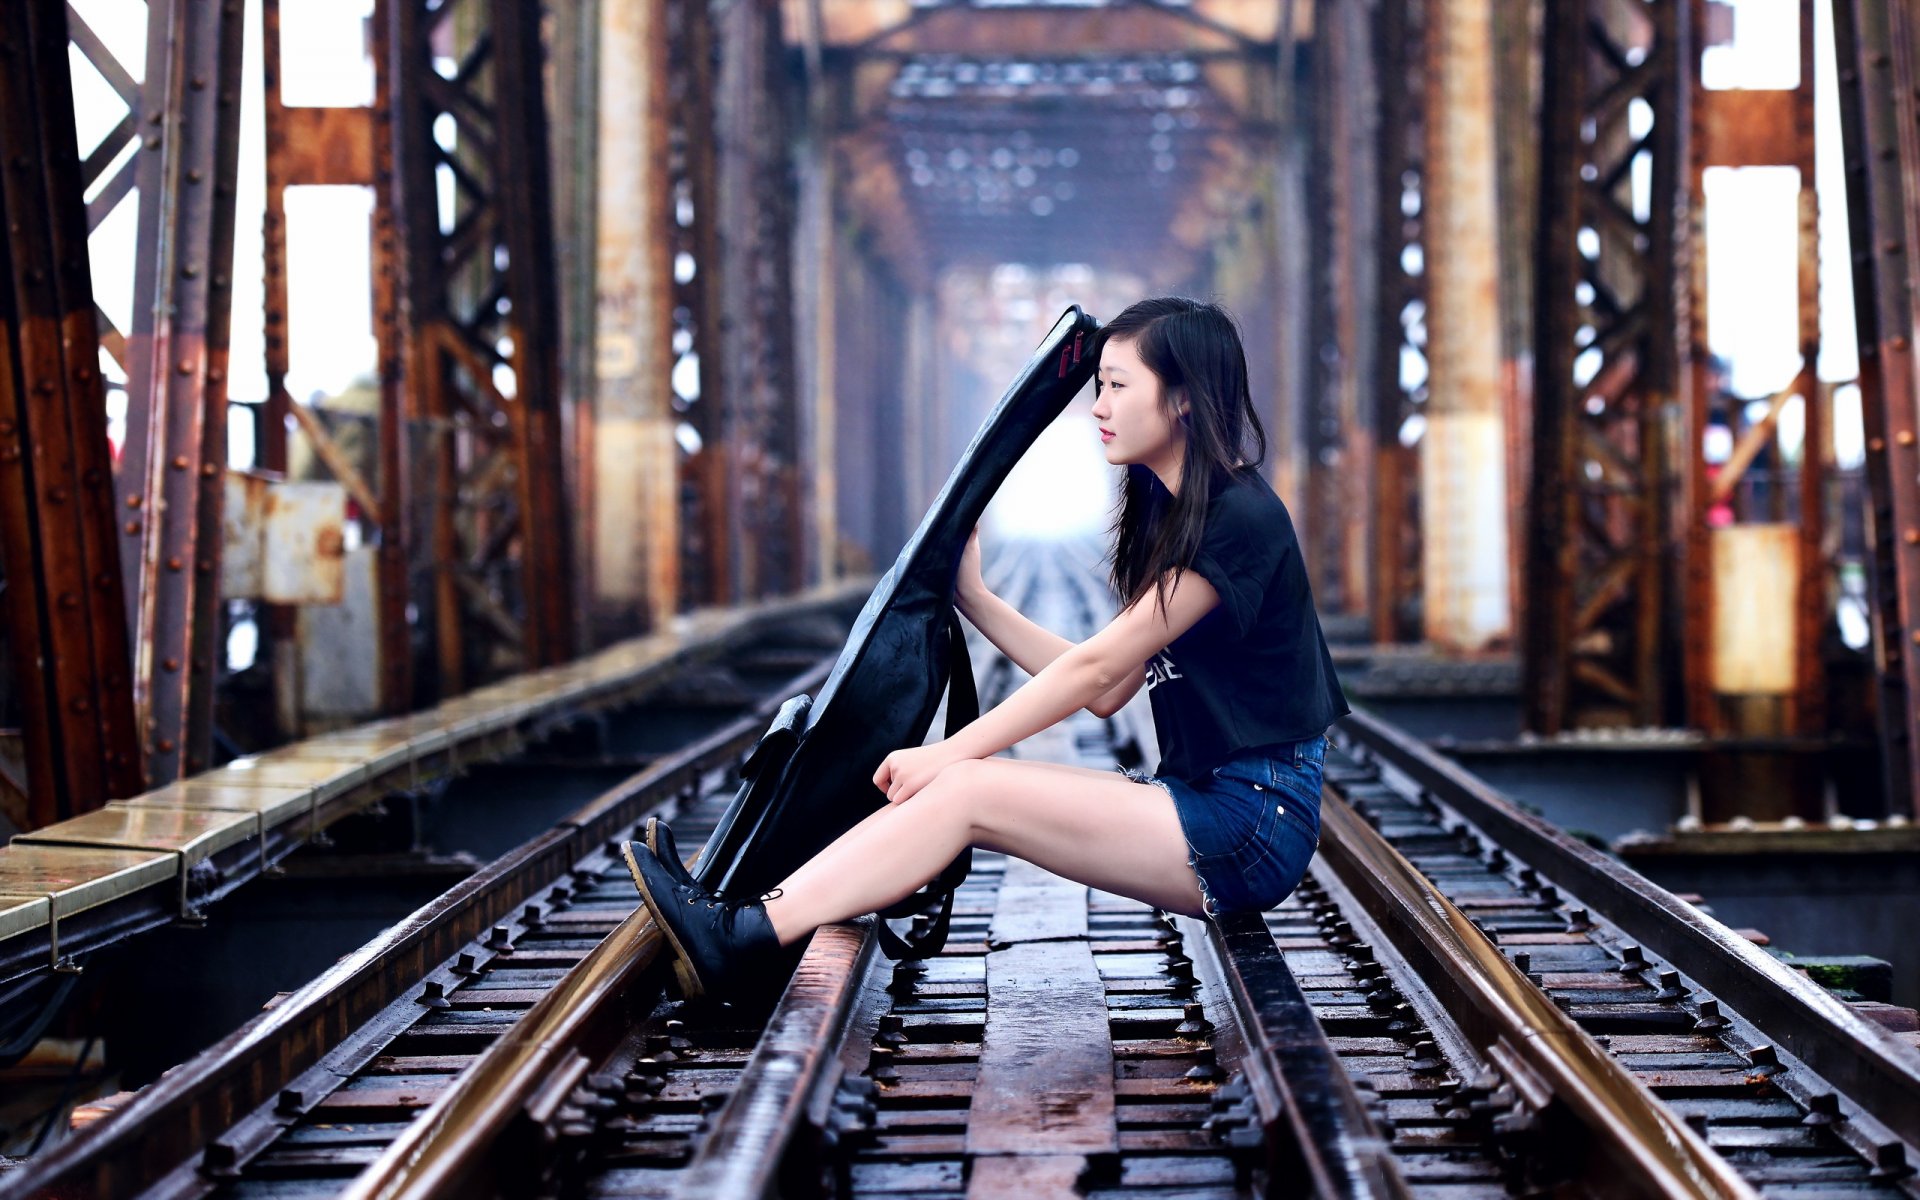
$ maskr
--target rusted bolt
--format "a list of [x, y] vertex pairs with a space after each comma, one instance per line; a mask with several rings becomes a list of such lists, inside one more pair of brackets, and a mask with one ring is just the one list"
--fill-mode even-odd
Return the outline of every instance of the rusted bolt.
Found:
[[184, 376], [192, 373], [193, 365], [191, 361], [181, 360], [176, 366], [177, 373]]
[[61, 593], [59, 601], [61, 607], [70, 609], [78, 606], [79, 602], [79, 598], [76, 593], [70, 591]]
[[48, 490], [48, 500], [55, 503], [62, 503], [68, 498], [68, 490], [63, 486], [57, 486]]
[[130, 509], [139, 509], [142, 505], [142, 497], [136, 494], [127, 496], [125, 503], [126, 507]]
[[1903, 537], [1907, 544], [1912, 545], [1920, 545], [1920, 529], [1908, 528], [1903, 532]]
[[166, 564], [170, 570], [177, 571], [181, 570], [184, 564], [182, 559], [178, 556], [170, 556]]
[[1885, 439], [1878, 437], [1874, 437], [1868, 441], [1868, 447], [1870, 451], [1877, 453], [1883, 452], [1885, 448]]
[[203, 477], [214, 477], [217, 473], [217, 467], [212, 463], [205, 463], [200, 470]]
[[1915, 444], [1915, 436], [1911, 430], [1901, 430], [1896, 434], [1895, 439], [1898, 444], [1904, 447], [1909, 447]]
[[123, 527], [123, 532], [130, 535], [139, 532], [140, 524], [138, 521], [127, 521]]
[[171, 753], [175, 748], [175, 743], [170, 739], [161, 739], [158, 744], [158, 748], [161, 753]]
[[183, 470], [187, 469], [189, 465], [189, 459], [184, 455], [178, 455], [172, 460], [171, 465], [174, 469]]
[[163, 661], [164, 668], [169, 672], [173, 672], [179, 670], [179, 659], [170, 657]]

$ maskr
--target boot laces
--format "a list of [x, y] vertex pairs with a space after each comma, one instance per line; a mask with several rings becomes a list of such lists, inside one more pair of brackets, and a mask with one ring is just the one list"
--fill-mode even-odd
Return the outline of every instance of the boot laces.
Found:
[[777, 887], [753, 899], [745, 898], [727, 898], [716, 892], [710, 892], [706, 908], [720, 908], [724, 911], [736, 912], [743, 906], [754, 903], [760, 903], [777, 898], [783, 894], [783, 889]]

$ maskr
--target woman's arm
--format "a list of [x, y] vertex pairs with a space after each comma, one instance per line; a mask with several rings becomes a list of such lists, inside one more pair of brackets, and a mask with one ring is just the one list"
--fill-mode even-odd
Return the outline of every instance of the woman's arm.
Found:
[[1140, 673], [1148, 655], [1176, 640], [1219, 602], [1219, 594], [1205, 578], [1184, 570], [1169, 595], [1166, 615], [1161, 614], [1154, 592], [1150, 590], [1084, 643], [1070, 644], [1012, 695], [945, 741], [963, 757], [986, 758], [1050, 726], [1081, 707], [1118, 690], [1126, 673]]
[[[981, 584], [974, 588], [963, 587], [956, 592], [956, 604], [963, 616], [1005, 655], [1029, 674], [1035, 676], [1076, 644], [1038, 625]], [[1121, 681], [1085, 706], [1095, 715], [1104, 718], [1110, 716], [1132, 698], [1144, 680], [1144, 665], [1137, 663], [1122, 675]]]

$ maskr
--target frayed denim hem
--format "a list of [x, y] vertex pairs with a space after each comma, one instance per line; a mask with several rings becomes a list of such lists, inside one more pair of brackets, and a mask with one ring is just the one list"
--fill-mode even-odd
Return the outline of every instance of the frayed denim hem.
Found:
[[1197, 867], [1197, 854], [1185, 832], [1184, 819], [1180, 814], [1180, 806], [1170, 787], [1161, 779], [1134, 768], [1117, 765], [1113, 768], [1132, 782], [1156, 785], [1164, 791], [1174, 803], [1176, 819], [1182, 823], [1183, 839], [1189, 846], [1188, 866], [1193, 872], [1203, 899], [1203, 911], [1208, 920], [1212, 920], [1218, 917], [1217, 905], [1204, 877]]

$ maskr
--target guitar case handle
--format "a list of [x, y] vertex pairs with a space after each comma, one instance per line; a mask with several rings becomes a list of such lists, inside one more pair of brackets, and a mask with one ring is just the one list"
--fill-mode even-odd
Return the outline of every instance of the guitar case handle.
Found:
[[[891, 960], [926, 958], [939, 953], [947, 941], [956, 890], [966, 879], [972, 867], [972, 847], [965, 848], [937, 877], [919, 891], [880, 911], [877, 932], [881, 950]], [[949, 665], [945, 737], [950, 737], [979, 717], [979, 701], [963, 627], [957, 611], [949, 607], [947, 621]], [[886, 925], [886, 920], [918, 915], [935, 909], [925, 930], [911, 932], [904, 938]]]

